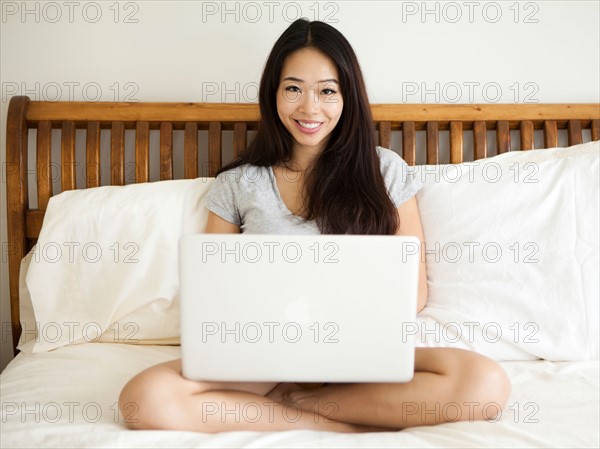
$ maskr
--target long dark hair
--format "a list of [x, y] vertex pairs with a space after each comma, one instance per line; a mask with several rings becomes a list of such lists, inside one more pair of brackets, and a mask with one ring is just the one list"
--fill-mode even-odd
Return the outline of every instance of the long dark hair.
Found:
[[397, 212], [385, 186], [375, 145], [375, 131], [363, 77], [357, 58], [350, 44], [340, 32], [326, 23], [299, 19], [292, 23], [276, 42], [267, 60], [260, 83], [259, 100], [261, 120], [256, 134], [246, 150], [231, 162], [219, 170], [216, 174], [246, 164], [266, 166], [289, 161], [292, 155], [293, 139], [280, 120], [277, 111], [277, 93], [284, 61], [287, 56], [298, 50], [309, 47], [317, 49], [329, 57], [337, 67], [343, 104], [342, 114], [326, 145], [316, 158], [306, 176], [304, 187], [306, 220], [315, 220], [321, 234], [395, 234], [399, 225]]

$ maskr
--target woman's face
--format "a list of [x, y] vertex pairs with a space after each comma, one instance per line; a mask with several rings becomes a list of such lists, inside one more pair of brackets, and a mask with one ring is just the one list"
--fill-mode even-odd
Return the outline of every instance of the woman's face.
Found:
[[338, 72], [336, 66], [330, 58], [321, 52], [313, 48], [304, 48], [291, 54], [285, 59], [281, 74], [279, 87], [277, 93], [277, 108], [280, 119], [295, 140], [294, 151], [308, 151], [315, 156], [325, 147], [331, 133], [339, 121], [343, 108], [343, 99], [340, 90]]

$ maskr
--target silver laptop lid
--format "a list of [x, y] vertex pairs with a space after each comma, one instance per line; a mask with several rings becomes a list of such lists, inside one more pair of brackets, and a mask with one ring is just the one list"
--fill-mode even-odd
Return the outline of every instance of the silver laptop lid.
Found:
[[416, 237], [348, 235], [309, 235], [196, 234], [183, 236], [180, 241], [180, 283], [183, 375], [189, 379], [211, 381], [398, 382], [411, 380], [414, 370], [414, 343], [412, 332], [416, 316], [420, 241]]

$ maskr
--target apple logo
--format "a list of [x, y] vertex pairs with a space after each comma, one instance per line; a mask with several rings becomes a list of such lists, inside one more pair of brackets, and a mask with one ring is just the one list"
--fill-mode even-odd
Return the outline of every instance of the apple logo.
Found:
[[290, 322], [296, 322], [300, 324], [309, 324], [311, 316], [310, 311], [310, 304], [306, 300], [304, 296], [300, 296], [299, 298], [291, 302], [289, 302], [286, 308], [286, 316]]

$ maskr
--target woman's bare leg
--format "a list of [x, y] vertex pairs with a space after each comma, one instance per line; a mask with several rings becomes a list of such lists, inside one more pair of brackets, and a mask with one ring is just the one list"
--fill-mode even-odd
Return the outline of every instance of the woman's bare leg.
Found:
[[510, 381], [498, 363], [476, 353], [460, 349], [440, 348], [417, 348], [415, 356], [415, 374], [413, 380], [407, 383], [334, 384], [311, 390], [300, 390], [288, 384], [283, 384], [272, 390], [267, 396], [289, 405], [296, 405], [305, 410], [319, 413], [325, 416], [335, 416], [336, 420], [363, 425], [387, 427], [393, 429], [455, 421], [469, 421], [495, 418], [507, 402], [510, 392]]
[[133, 429], [166, 429], [196, 431], [209, 433], [240, 430], [268, 431], [298, 429], [309, 429], [342, 432], [357, 432], [362, 430], [360, 426], [333, 421], [313, 412], [282, 404], [265, 396], [270, 391], [274, 389], [277, 383], [203, 382], [196, 382], [185, 379], [181, 373], [181, 360], [177, 359], [154, 366], [138, 374], [127, 383], [120, 394], [119, 405], [127, 426]]

